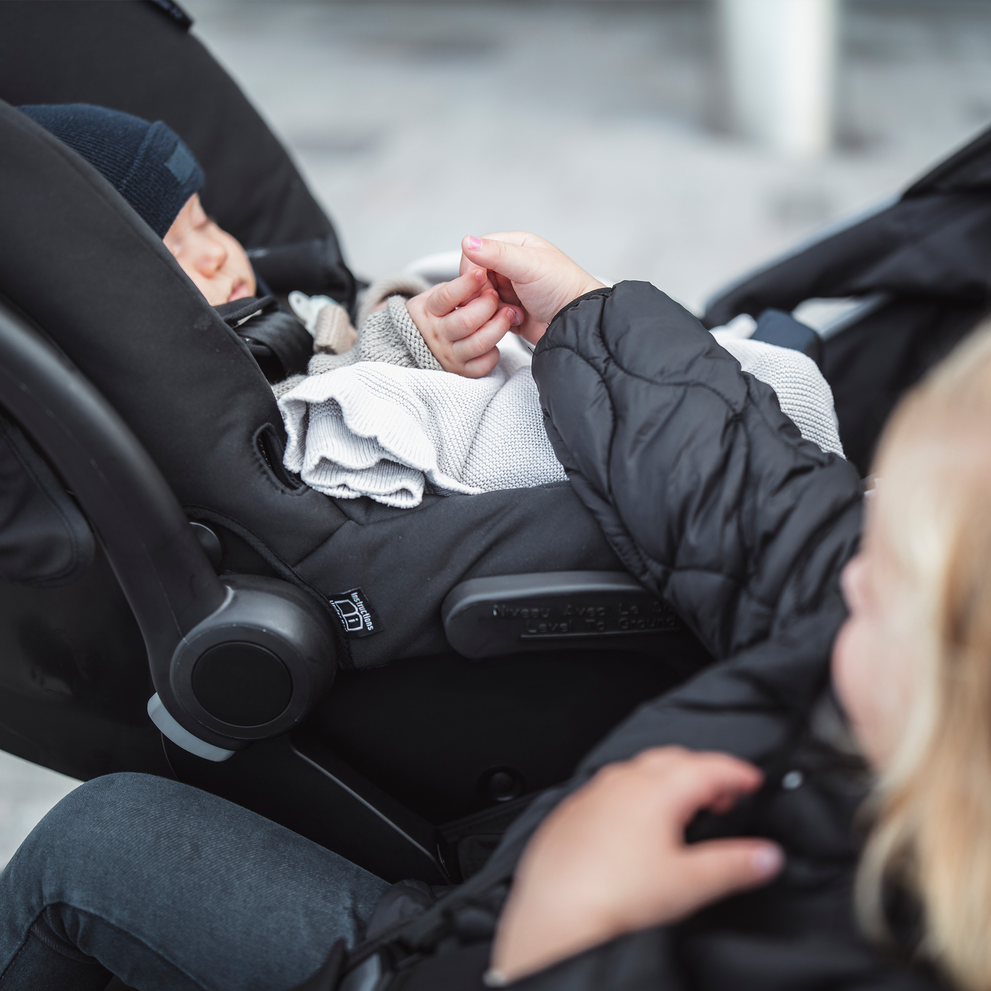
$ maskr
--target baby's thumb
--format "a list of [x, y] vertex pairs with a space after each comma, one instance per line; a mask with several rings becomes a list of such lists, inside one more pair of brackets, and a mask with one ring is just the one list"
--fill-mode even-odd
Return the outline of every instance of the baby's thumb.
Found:
[[784, 866], [784, 853], [777, 844], [765, 840], [749, 839], [703, 841], [688, 847], [691, 864], [692, 888], [698, 899], [696, 907], [711, 903], [734, 893], [765, 884], [774, 878]]
[[499, 240], [466, 236], [462, 242], [462, 249], [465, 257], [475, 264], [497, 273], [514, 282], [523, 282], [528, 274], [532, 273], [533, 265], [533, 250]]

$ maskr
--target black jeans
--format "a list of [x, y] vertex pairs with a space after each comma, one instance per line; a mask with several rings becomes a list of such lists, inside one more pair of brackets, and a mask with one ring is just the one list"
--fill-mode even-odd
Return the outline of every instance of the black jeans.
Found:
[[141, 991], [283, 991], [302, 984], [323, 965], [335, 940], [343, 938], [352, 946], [360, 937], [377, 901], [388, 885], [350, 862], [282, 827], [212, 795], [166, 779], [140, 774], [113, 774], [82, 785], [57, 805], [27, 838], [0, 876], [0, 991], [102, 991], [113, 974]]

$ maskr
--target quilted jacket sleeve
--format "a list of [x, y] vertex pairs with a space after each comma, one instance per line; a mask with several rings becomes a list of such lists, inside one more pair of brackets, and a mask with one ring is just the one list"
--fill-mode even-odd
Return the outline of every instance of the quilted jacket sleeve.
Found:
[[690, 313], [648, 283], [627, 282], [582, 296], [558, 314], [536, 351], [533, 367], [550, 439], [580, 498], [592, 510], [614, 550], [637, 579], [670, 601], [716, 658], [723, 659], [765, 639], [801, 615], [815, 610], [835, 583], [841, 564], [854, 552], [859, 529], [861, 487], [853, 465], [803, 439], [768, 387], [745, 373]]

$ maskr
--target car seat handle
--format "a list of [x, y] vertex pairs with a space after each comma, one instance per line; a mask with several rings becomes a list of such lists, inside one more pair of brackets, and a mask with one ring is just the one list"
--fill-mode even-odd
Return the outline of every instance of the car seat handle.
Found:
[[157, 726], [187, 750], [191, 738], [205, 743], [198, 755], [220, 759], [256, 739], [276, 735], [296, 724], [334, 676], [334, 637], [327, 614], [307, 593], [279, 579], [245, 576], [218, 577], [157, 465], [105, 397], [39, 332], [0, 299], [0, 401], [47, 456], [92, 523], [141, 630], [158, 702], [149, 709]]
[[492, 657], [543, 650], [601, 650], [607, 643], [617, 649], [654, 654], [664, 651], [665, 639], [684, 630], [684, 624], [669, 604], [656, 597], [627, 572], [570, 571], [522, 574], [469, 579], [451, 588], [442, 605], [442, 620], [448, 641], [456, 651], [468, 658]]
[[165, 480], [146, 451], [113, 408], [82, 374], [29, 324], [0, 303], [0, 400], [47, 456], [93, 524], [144, 635], [149, 649], [170, 657], [180, 639], [220, 606], [226, 594]]

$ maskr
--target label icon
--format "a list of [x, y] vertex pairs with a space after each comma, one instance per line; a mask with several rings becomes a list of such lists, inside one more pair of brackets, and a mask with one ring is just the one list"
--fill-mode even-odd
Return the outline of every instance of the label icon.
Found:
[[371, 635], [380, 631], [381, 627], [372, 605], [359, 587], [337, 594], [330, 597], [329, 601], [336, 613], [346, 633], [353, 638], [359, 638]]

